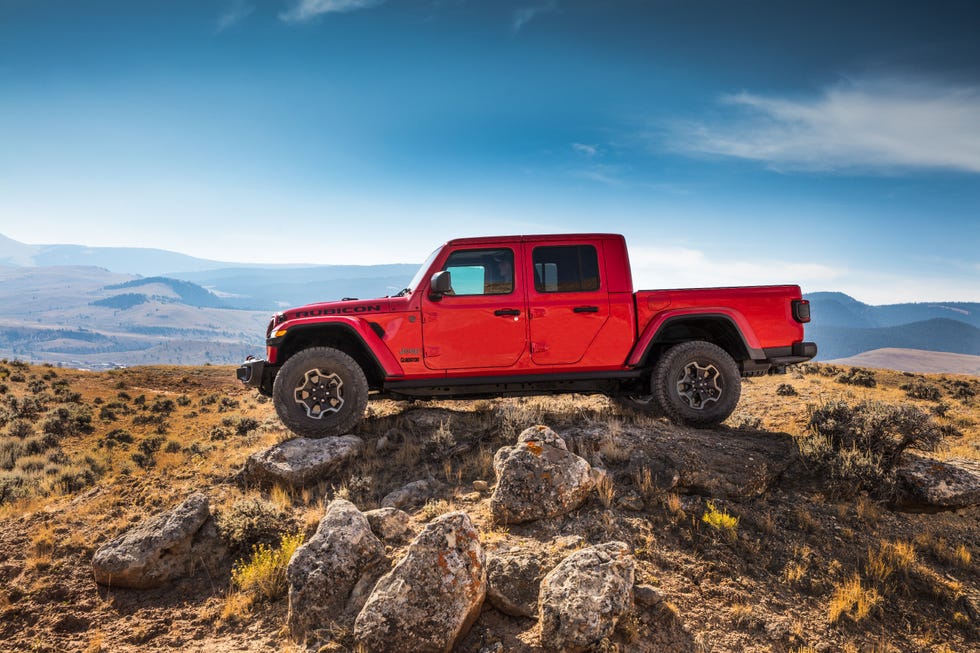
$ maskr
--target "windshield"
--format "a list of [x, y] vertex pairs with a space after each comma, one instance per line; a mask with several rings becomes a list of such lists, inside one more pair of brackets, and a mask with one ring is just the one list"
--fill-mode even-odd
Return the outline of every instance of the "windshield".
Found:
[[423, 277], [443, 247], [439, 247], [430, 254], [409, 283], [408, 287], [402, 290], [398, 295], [400, 296], [413, 293], [421, 282]]

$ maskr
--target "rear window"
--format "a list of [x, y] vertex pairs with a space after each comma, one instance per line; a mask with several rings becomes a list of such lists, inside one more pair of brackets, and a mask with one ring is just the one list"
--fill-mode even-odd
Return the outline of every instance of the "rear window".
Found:
[[534, 268], [535, 290], [541, 293], [597, 291], [600, 286], [599, 268], [596, 248], [591, 245], [570, 245], [566, 246], [547, 246], [534, 248], [532, 257]]

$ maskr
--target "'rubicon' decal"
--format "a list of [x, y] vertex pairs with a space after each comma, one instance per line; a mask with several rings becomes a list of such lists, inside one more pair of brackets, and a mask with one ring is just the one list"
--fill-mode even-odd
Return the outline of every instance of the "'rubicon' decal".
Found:
[[340, 307], [329, 307], [306, 310], [296, 311], [289, 316], [291, 319], [306, 317], [311, 317], [344, 314], [349, 314], [373, 312], [380, 312], [383, 307], [379, 304], [373, 305], [364, 305]]

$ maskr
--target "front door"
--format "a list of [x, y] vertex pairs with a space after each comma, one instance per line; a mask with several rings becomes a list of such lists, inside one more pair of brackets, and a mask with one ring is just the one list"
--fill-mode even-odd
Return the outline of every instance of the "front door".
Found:
[[451, 252], [442, 268], [451, 274], [452, 292], [436, 300], [426, 295], [422, 299], [424, 362], [429, 369], [450, 370], [473, 368], [500, 368], [512, 366], [523, 355], [527, 345], [527, 331], [524, 277], [515, 264], [519, 250], [514, 247], [498, 247], [463, 249]]
[[601, 254], [593, 244], [572, 243], [543, 245], [525, 244], [531, 249], [527, 264], [533, 279], [528, 288], [528, 299], [530, 314], [530, 344], [532, 361], [539, 365], [556, 365], [577, 363], [582, 358], [608, 318], [610, 312], [608, 294], [601, 270]]

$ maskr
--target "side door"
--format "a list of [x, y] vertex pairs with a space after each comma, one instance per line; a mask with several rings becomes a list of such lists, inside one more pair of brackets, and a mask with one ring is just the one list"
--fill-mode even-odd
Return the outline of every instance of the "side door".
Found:
[[539, 365], [574, 364], [581, 359], [609, 317], [610, 309], [606, 284], [600, 273], [603, 268], [602, 251], [591, 243], [574, 242], [539, 244], [527, 242], [528, 303], [530, 312], [530, 348], [532, 362]]
[[472, 368], [502, 368], [514, 365], [527, 349], [527, 318], [524, 277], [515, 265], [520, 251], [516, 245], [458, 249], [452, 252], [440, 268], [451, 275], [452, 292], [438, 298], [430, 297], [427, 291], [422, 300], [423, 355], [425, 364], [429, 369], [448, 370]]

